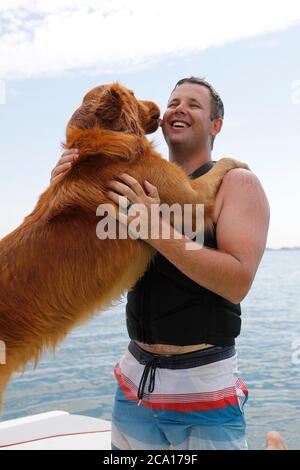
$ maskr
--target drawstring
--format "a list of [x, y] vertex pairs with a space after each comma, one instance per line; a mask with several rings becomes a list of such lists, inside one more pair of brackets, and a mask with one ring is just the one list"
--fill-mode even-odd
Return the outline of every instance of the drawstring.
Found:
[[157, 366], [157, 362], [156, 358], [153, 358], [146, 363], [145, 366], [140, 382], [137, 395], [140, 401], [142, 399], [144, 395], [144, 391], [149, 373], [150, 371], [150, 376], [148, 388], [148, 392], [151, 393], [154, 391], [155, 385], [155, 374]]

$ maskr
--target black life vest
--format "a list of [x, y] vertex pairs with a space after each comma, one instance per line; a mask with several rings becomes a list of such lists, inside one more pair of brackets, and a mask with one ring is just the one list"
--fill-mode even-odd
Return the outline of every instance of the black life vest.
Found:
[[[148, 269], [127, 296], [126, 315], [127, 329], [130, 338], [149, 344], [189, 345], [207, 343], [219, 346], [226, 346], [233, 345], [240, 332], [241, 322], [241, 310], [239, 304], [235, 304], [197, 284], [180, 271], [161, 254], [157, 252]], [[190, 177], [194, 179], [208, 172], [215, 162], [207, 162], [192, 173]], [[215, 231], [212, 235], [205, 234], [204, 245], [217, 250]]]

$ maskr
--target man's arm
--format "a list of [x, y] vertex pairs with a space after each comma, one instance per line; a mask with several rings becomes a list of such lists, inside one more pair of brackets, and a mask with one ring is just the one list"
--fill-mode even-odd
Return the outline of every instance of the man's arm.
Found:
[[[218, 197], [222, 204], [218, 218], [216, 232], [218, 251], [204, 247], [199, 250], [188, 251], [184, 248], [189, 240], [185, 237], [179, 239], [170, 239], [146, 240], [151, 245], [163, 255], [182, 272], [197, 283], [234, 303], [239, 303], [246, 295], [250, 288], [265, 248], [269, 221], [269, 205], [262, 187], [257, 177], [251, 172], [239, 169], [231, 170], [225, 177], [219, 191]], [[175, 230], [171, 227], [171, 237]]]

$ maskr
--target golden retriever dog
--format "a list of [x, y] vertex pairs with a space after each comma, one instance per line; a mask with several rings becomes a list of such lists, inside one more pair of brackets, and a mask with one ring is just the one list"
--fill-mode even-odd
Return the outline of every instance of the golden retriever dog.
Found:
[[92, 317], [95, 313], [108, 307], [126, 291], [132, 288], [146, 270], [154, 251], [145, 241], [130, 239], [99, 239], [96, 234], [96, 227], [99, 220], [95, 212], [99, 204], [112, 203], [106, 194], [108, 190], [107, 183], [125, 171], [142, 183], [146, 179], [157, 187], [162, 203], [205, 204], [205, 229], [211, 228], [214, 199], [224, 175], [233, 168], [247, 166], [231, 159], [222, 159], [206, 174], [192, 181], [179, 167], [162, 158], [145, 136], [158, 128], [160, 110], [154, 102], [137, 100], [132, 92], [117, 83], [96, 87], [86, 94], [81, 105], [73, 115], [67, 126], [65, 148], [78, 147], [80, 156], [68, 174], [50, 187], [41, 195], [35, 208], [19, 227], [0, 241], [0, 339], [6, 348], [6, 364], [0, 364], [0, 393], [4, 388], [12, 374], [23, 369], [29, 361], [37, 363], [44, 348], [54, 348], [67, 334], [71, 329]]

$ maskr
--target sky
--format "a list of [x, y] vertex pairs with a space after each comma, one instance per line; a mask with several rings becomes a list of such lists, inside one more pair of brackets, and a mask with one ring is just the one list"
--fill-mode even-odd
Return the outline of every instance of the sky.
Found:
[[[153, 0], [149, 1], [140, 0], [0, 0], [0, 238], [14, 229], [33, 208], [39, 195], [48, 186], [51, 171], [60, 156], [66, 123], [86, 92], [94, 86], [116, 80], [133, 89], [138, 98], [154, 100], [164, 110], [171, 90], [180, 78], [192, 75], [204, 77], [211, 82], [221, 95], [225, 105], [225, 119], [221, 134], [216, 138], [213, 159], [217, 160], [223, 156], [231, 156], [248, 163], [263, 185], [271, 206], [271, 220], [268, 241], [268, 247], [300, 246], [300, 214], [297, 208], [300, 204], [300, 53], [300, 1], [232, 0], [210, 2], [199, 0]], [[167, 158], [168, 152], [160, 130], [150, 137], [157, 143], [157, 149]]]

